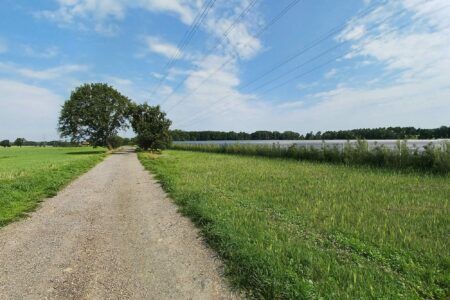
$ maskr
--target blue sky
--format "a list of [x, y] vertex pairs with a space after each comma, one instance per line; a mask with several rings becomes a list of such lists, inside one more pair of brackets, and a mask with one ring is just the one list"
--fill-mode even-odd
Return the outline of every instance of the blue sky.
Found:
[[[176, 47], [209, 0], [45, 0], [39, 1], [3, 0], [0, 6], [0, 138], [13, 139], [18, 136], [36, 140], [58, 138], [56, 126], [60, 106], [75, 87], [85, 82], [107, 82], [135, 101], [161, 105], [173, 121], [173, 127], [188, 130], [291, 130], [302, 132], [386, 126], [436, 127], [450, 123], [450, 5], [447, 0], [316, 0], [300, 0], [276, 22], [272, 22], [293, 0], [268, 1], [258, 0], [216, 0], [190, 42], [182, 50]], [[279, 65], [294, 54], [300, 54], [286, 64]], [[177, 56], [170, 68], [165, 68], [173, 55]], [[318, 41], [307, 51], [300, 51]], [[247, 13], [237, 18], [248, 7]], [[265, 74], [260, 80], [250, 83]]]

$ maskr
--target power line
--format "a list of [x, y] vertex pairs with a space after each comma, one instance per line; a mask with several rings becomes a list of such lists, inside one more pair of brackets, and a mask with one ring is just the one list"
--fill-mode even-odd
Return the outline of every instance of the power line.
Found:
[[[282, 61], [276, 64], [268, 70], [261, 75], [251, 80], [241, 87], [243, 89], [249, 86], [270, 74], [293, 60], [298, 57], [302, 55], [311, 49], [315, 47], [343, 29], [347, 26], [349, 21], [345, 21], [338, 25], [334, 27], [323, 35], [309, 44], [300, 49]], [[356, 15], [351, 19], [361, 18], [367, 15], [372, 12], [386, 3], [386, 1], [384, 1], [373, 5], [361, 12]]]
[[[222, 45], [224, 39], [226, 39], [231, 45], [231, 42], [228, 36], [230, 33], [238, 23], [255, 5], [258, 0], [252, 0], [242, 11], [237, 18], [235, 18], [232, 24], [226, 29], [222, 35], [225, 36], [216, 45], [213, 49], [208, 52], [212, 53]], [[186, 75], [175, 87], [170, 94], [165, 97], [161, 102], [160, 105], [164, 104], [186, 81], [189, 77], [189, 75]]]
[[[235, 58], [233, 55], [231, 58], [227, 60], [210, 74], [197, 86], [188, 94], [183, 97], [167, 110], [167, 112], [171, 111], [175, 107], [185, 100], [193, 94], [206, 82], [213, 76], [221, 70]], [[259, 30], [255, 37], [259, 37], [263, 33], [270, 27], [276, 23], [289, 11], [302, 0], [293, 0], [266, 25]], [[177, 89], [186, 81], [189, 76], [186, 76], [185, 78], [176, 88], [165, 100], [171, 97]], [[243, 45], [246, 46], [253, 38], [249, 38]]]
[[229, 34], [239, 21], [241, 19], [250, 11], [257, 2], [259, 0], [252, 0], [249, 4], [239, 15], [233, 22], [229, 27], [223, 34], [227, 38]]
[[[254, 88], [249, 91], [253, 92], [267, 86], [276, 81], [280, 79], [302, 67], [318, 59], [326, 54], [331, 52], [349, 42], [349, 41], [332, 47], [326, 50], [301, 64], [294, 67], [283, 73], [275, 78], [265, 82], [265, 83], [259, 85], [255, 88]], [[385, 18], [380, 22], [376, 23], [367, 30], [369, 31], [381, 25], [391, 18], [399, 16], [398, 12], [391, 15]], [[225, 96], [210, 104], [210, 108], [214, 104], [229, 98], [231, 94]], [[301, 75], [307, 75], [320, 68], [319, 66], [313, 70], [309, 71]], [[342, 56], [338, 57], [333, 59], [324, 64], [325, 65], [331, 63]], [[402, 10], [401, 14], [408, 10], [406, 8]], [[191, 122], [195, 120], [199, 114], [191, 120]], [[422, 4], [424, 3], [419, 3], [419, 5], [412, 6], [413, 8]], [[264, 91], [267, 92], [273, 90], [271, 89]], [[259, 78], [263, 78], [265, 76], [259, 76]], [[348, 54], [346, 53], [344, 56]], [[380, 38], [381, 36], [377, 37]], [[393, 30], [399, 30], [398, 29]]]
[[[280, 84], [274, 86], [263, 91], [265, 93], [272, 91], [288, 84], [293, 81], [312, 73], [317, 70], [322, 68], [329, 64], [334, 62], [339, 59], [344, 57], [353, 52], [350, 51], [343, 54], [341, 54], [309, 70], [299, 74]], [[386, 35], [396, 31], [398, 31], [411, 24], [415, 20], [412, 20], [400, 26], [388, 31], [381, 34], [369, 41], [367, 41], [363, 44], [367, 44], [374, 41], [379, 39]], [[282, 75], [273, 80], [259, 86], [255, 89], [251, 91], [253, 91], [272, 83], [284, 76]], [[193, 125], [199, 118], [195, 117], [186, 125], [188, 126]], [[320, 54], [311, 60], [315, 60], [320, 57], [327, 52], [331, 51], [325, 51]], [[383, 22], [377, 23], [380, 25], [390, 18], [394, 16], [399, 16], [396, 14], [389, 17], [385, 18]], [[227, 96], [220, 98], [219, 101], [215, 101], [213, 104], [221, 101], [229, 97], [231, 95], [227, 95]], [[433, 13], [443, 9], [449, 6], [448, 5], [443, 7], [432, 12]], [[303, 65], [310, 62], [308, 61], [302, 64]], [[330, 50], [337, 47], [332, 48], [328, 50]], [[375, 26], [370, 27], [374, 28]], [[288, 73], [290, 73], [291, 69]]]
[[163, 82], [167, 79], [170, 69], [180, 57], [183, 51], [193, 38], [207, 15], [214, 5], [217, 0], [211, 0], [206, 3], [201, 11], [195, 18], [189, 29], [185, 34], [180, 42], [178, 43], [176, 52], [169, 60], [163, 68], [165, 75], [161, 77], [158, 83], [152, 91], [149, 98], [151, 98], [161, 86]]
[[[257, 2], [259, 0], [252, 0], [234, 20], [231, 25], [227, 28], [223, 34], [224, 38], [231, 43], [228, 36], [229, 34], [243, 17], [250, 11]], [[183, 79], [183, 80], [179, 82], [170, 94], [163, 99], [160, 103], [160, 105], [164, 104], [186, 81], [189, 77], [189, 75], [186, 75]], [[208, 53], [212, 53], [222, 45], [223, 41], [220, 41], [222, 42], [216, 44], [216, 45], [212, 50], [208, 51]]]
[[[376, 40], [378, 40], [386, 35], [399, 31], [413, 23], [416, 20], [411, 20], [396, 28], [394, 28], [383, 33], [370, 40], [363, 43], [364, 46]], [[391, 18], [396, 17], [406, 12], [408, 9], [404, 8], [400, 13], [396, 13], [384, 19], [368, 29], [370, 31], [381, 25]], [[273, 90], [278, 88], [287, 84], [293, 80], [297, 79], [303, 76], [303, 74], [300, 74], [274, 87], [265, 90], [262, 92], [266, 93]], [[331, 62], [330, 61], [320, 66], [324, 66], [336, 60], [344, 57], [352, 53], [352, 50], [345, 53], [334, 58]], [[322, 56], [326, 52], [330, 52], [334, 47], [323, 52], [311, 60], [316, 60], [320, 56]], [[433, 11], [432, 13], [436, 12], [450, 5], [448, 5], [438, 10]], [[280, 76], [276, 78], [273, 82], [284, 76]], [[293, 69], [292, 69], [285, 73], [290, 74]], [[257, 89], [268, 85], [265, 85], [260, 85]], [[298, 68], [299, 66], [295, 67]], [[423, 4], [425, 3], [420, 3]], [[309, 75], [309, 70], [308, 73]]]
[[[261, 75], [253, 79], [245, 84], [241, 88], [246, 88], [256, 82], [270, 74], [295, 59], [304, 54], [329, 38], [343, 29], [348, 25], [349, 20], [334, 27], [323, 35], [297, 51], [279, 63], [278, 63], [273, 66], [268, 70]], [[367, 15], [383, 5], [388, 1], [383, 1], [374, 5], [373, 5], [352, 17], [353, 21], [356, 18], [361, 18]], [[311, 60], [315, 60], [337, 48], [342, 46], [342, 44], [333, 47], [323, 52]], [[228, 94], [212, 103], [214, 104], [228, 98], [232, 94]], [[293, 70], [295, 71], [296, 69], [305, 65], [309, 62], [296, 66]]]

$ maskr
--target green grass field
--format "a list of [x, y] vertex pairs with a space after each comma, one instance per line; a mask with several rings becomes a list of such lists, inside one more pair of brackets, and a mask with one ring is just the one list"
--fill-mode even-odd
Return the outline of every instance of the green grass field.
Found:
[[255, 298], [280, 299], [324, 298], [333, 299], [448, 299], [450, 295], [450, 246], [449, 242], [450, 224], [450, 177], [415, 173], [408, 174], [380, 169], [295, 161], [286, 159], [240, 156], [170, 150], [157, 157], [144, 153], [138, 154], [144, 166], [155, 173], [165, 188], [180, 206], [182, 212], [190, 216], [201, 228], [208, 242], [224, 259], [227, 273], [236, 287], [246, 290]]
[[0, 148], [0, 227], [19, 218], [36, 207], [39, 201], [46, 197], [54, 196], [63, 186], [101, 161], [105, 154], [105, 149], [81, 148], [64, 148], [15, 147], [11, 148]]

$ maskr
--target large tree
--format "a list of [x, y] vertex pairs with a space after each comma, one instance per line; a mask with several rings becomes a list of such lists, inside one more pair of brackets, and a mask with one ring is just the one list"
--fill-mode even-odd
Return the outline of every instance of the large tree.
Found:
[[3, 140], [0, 142], [0, 146], [5, 147], [3, 148], [10, 147], [11, 147], [10, 141], [8, 140]]
[[136, 134], [136, 141], [139, 147], [145, 150], [155, 150], [164, 149], [168, 147], [171, 141], [169, 130], [172, 121], [166, 118], [166, 114], [160, 110], [160, 106], [151, 106], [146, 103], [139, 105], [132, 105], [130, 116], [131, 125]]
[[14, 141], [14, 145], [17, 146], [22, 147], [25, 141], [25, 138], [18, 138]]
[[94, 146], [106, 146], [109, 148], [113, 148], [113, 141], [119, 130], [127, 128], [127, 121], [130, 111], [131, 101], [112, 87], [106, 84], [100, 83], [90, 83], [76, 88], [71, 94], [70, 99], [65, 102], [63, 106], [60, 114], [58, 127], [61, 137], [69, 137], [72, 142], [79, 143], [83, 141], [87, 141]]

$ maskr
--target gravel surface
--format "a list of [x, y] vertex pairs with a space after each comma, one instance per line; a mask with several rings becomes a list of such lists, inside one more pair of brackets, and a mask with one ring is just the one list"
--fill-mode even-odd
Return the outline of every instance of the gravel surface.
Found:
[[179, 214], [175, 205], [166, 196], [155, 180], [143, 168], [134, 153], [125, 151], [114, 154], [68, 186], [55, 197], [44, 201], [40, 208], [29, 217], [0, 229], [0, 299], [230, 299], [237, 298], [220, 277], [221, 265], [212, 250], [208, 249], [189, 220]]

